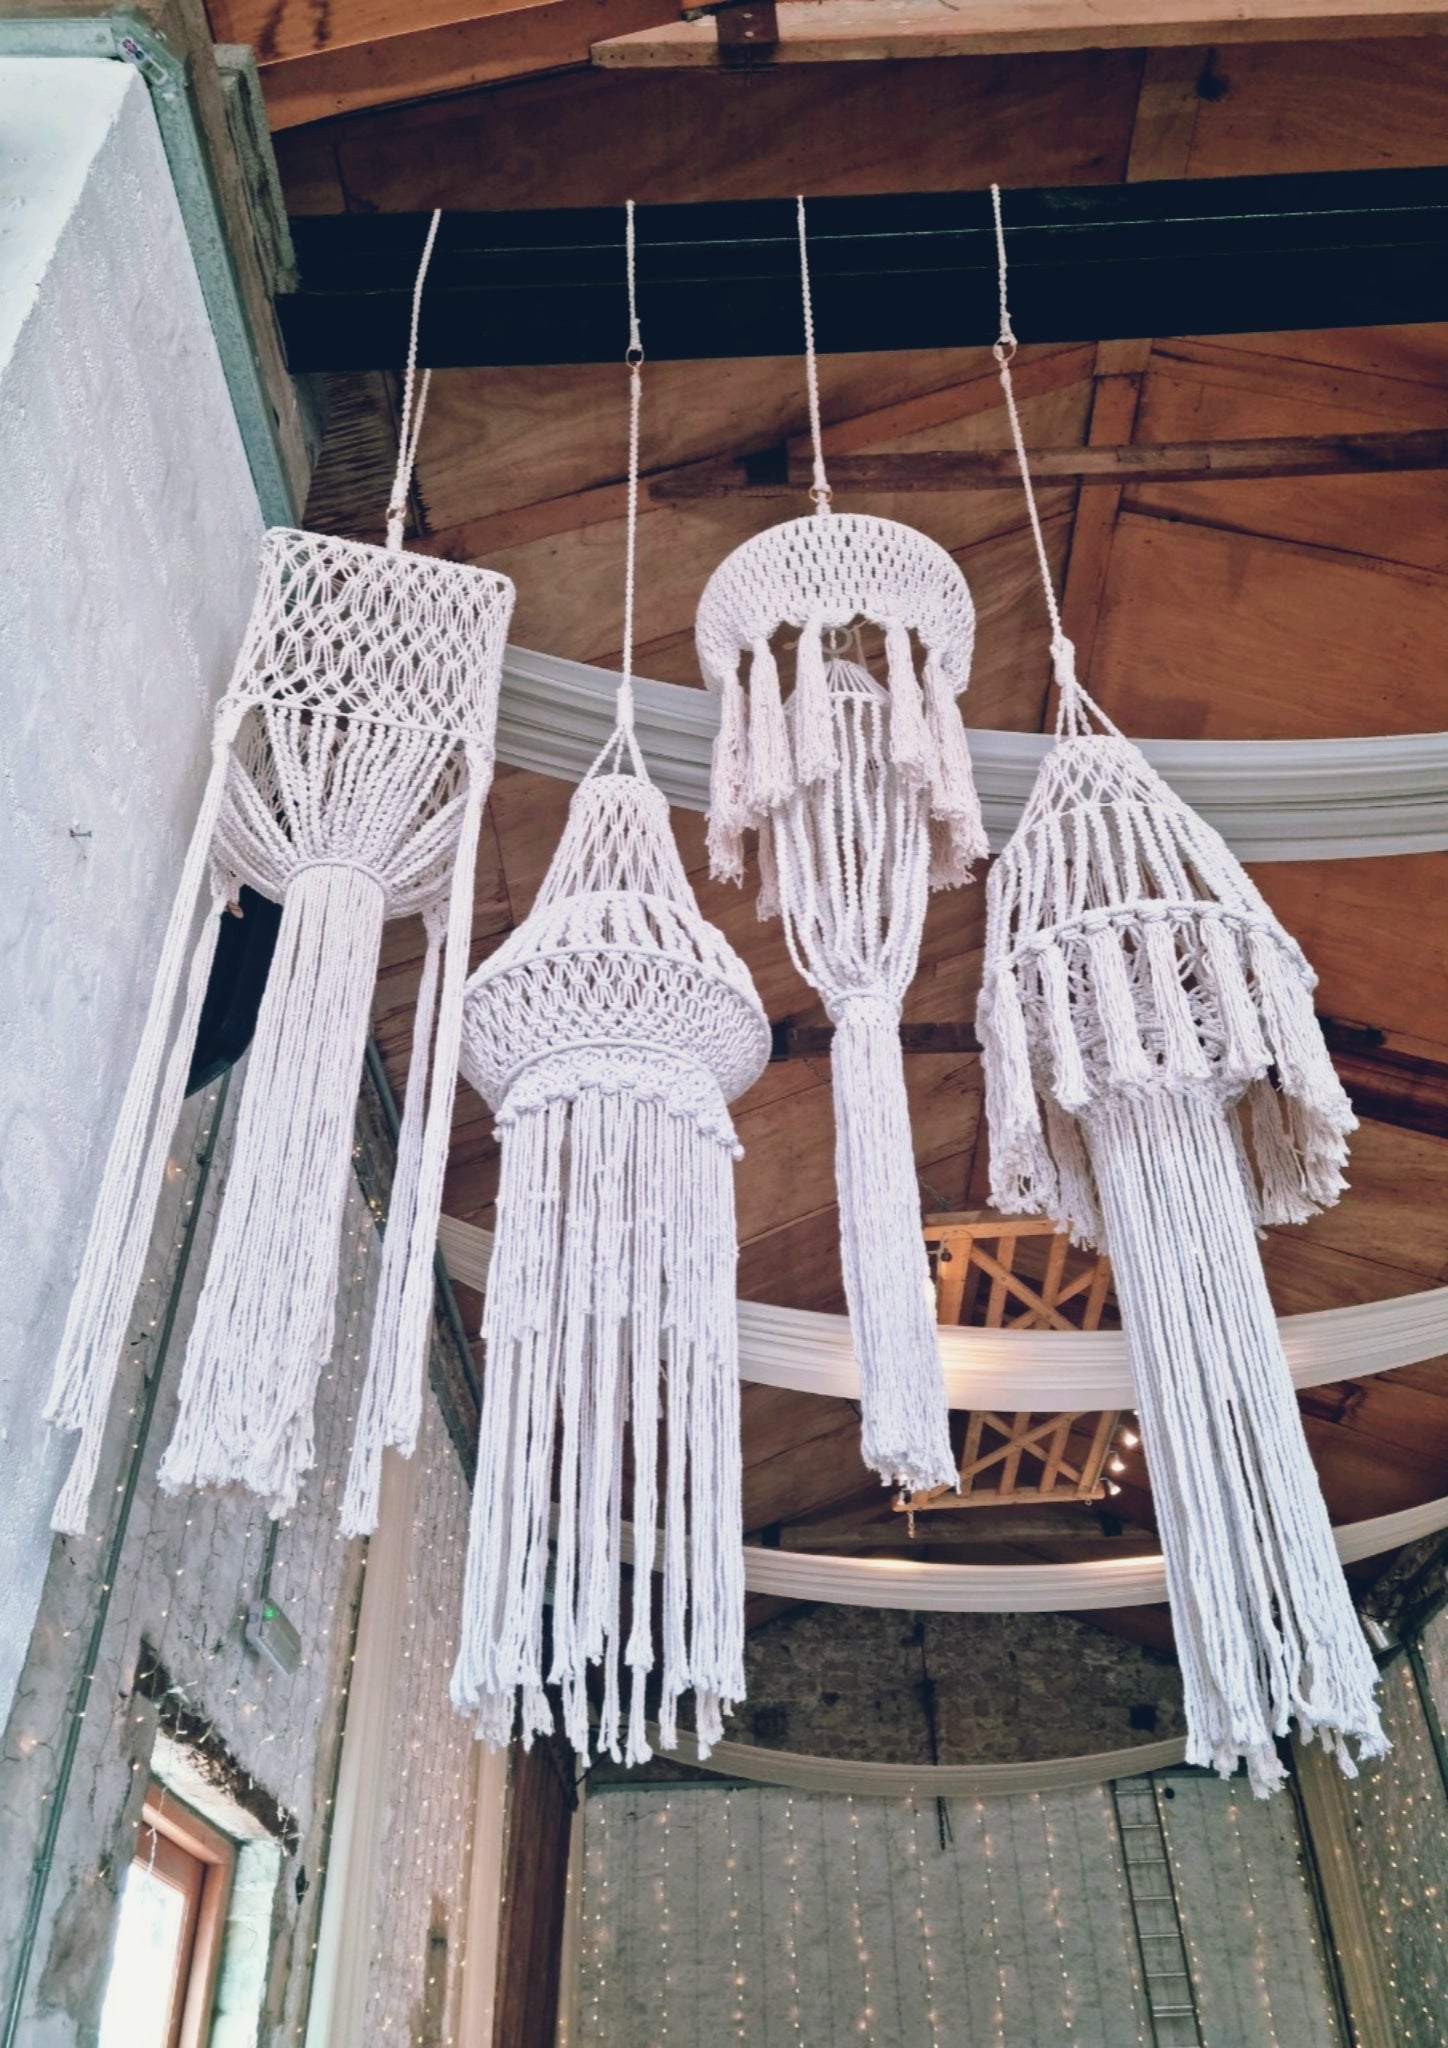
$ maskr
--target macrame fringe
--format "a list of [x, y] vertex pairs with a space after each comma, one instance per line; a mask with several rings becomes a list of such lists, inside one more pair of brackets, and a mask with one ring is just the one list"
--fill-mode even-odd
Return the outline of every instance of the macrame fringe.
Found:
[[933, 1291], [920, 1223], [920, 1206], [899, 1036], [899, 1005], [881, 996], [853, 996], [827, 1004], [835, 1028], [832, 1067], [843, 1277], [862, 1389], [862, 1458], [884, 1484], [917, 1490], [958, 1483], [939, 1362]]
[[[52, 1512], [52, 1527], [61, 1534], [83, 1535], [99, 1460], [106, 1416], [146, 1258], [168, 1153], [181, 1107], [230, 881], [214, 874], [212, 901], [186, 967], [186, 950], [208, 866], [243, 708], [226, 699], [216, 713], [210, 771], [169, 918], [147, 1015], [105, 1164], [43, 1416], [53, 1426], [82, 1433], [65, 1483]], [[172, 1028], [184, 974], [186, 986], [181, 1011]]]
[[421, 1407], [421, 1384], [410, 1388], [402, 1371], [398, 1340], [403, 1293], [408, 1271], [422, 1157], [429, 1066], [444, 928], [440, 917], [426, 919], [426, 949], [416, 1005], [405, 1098], [384, 1237], [384, 1250], [373, 1311], [369, 1364], [361, 1398], [340, 1518], [341, 1534], [347, 1538], [371, 1533], [378, 1524], [383, 1449], [394, 1444], [411, 1456]]
[[992, 1202], [1007, 1213], [1045, 1213], [1077, 1240], [1110, 1252], [1132, 1363], [1186, 1689], [1191, 1760], [1229, 1772], [1245, 1757], [1255, 1790], [1266, 1794], [1281, 1776], [1274, 1745], [1294, 1719], [1350, 1763], [1346, 1737], [1374, 1755], [1384, 1744], [1373, 1693], [1375, 1671], [1352, 1608], [1301, 1425], [1254, 1236], [1259, 1224], [1304, 1220], [1338, 1193], [1352, 1111], [1331, 1068], [1311, 1006], [1312, 973], [1218, 836], [1176, 799], [1127, 741], [1086, 734], [1065, 738], [1046, 760], [1018, 830], [992, 872], [980, 1018], [990, 1131]]
[[1255, 1793], [1265, 1797], [1284, 1777], [1274, 1744], [1295, 1720], [1305, 1736], [1319, 1735], [1352, 1772], [1343, 1737], [1355, 1738], [1364, 1757], [1387, 1749], [1373, 1692], [1378, 1675], [1351, 1602], [1298, 1412], [1255, 1241], [1254, 1222], [1227, 1124], [1215, 1104], [1158, 1093], [1097, 1109], [1088, 1121], [1088, 1139], [1100, 1191], [1166, 1562], [1175, 1634], [1186, 1694], [1190, 1762], [1212, 1766], [1226, 1777], [1244, 1760]]
[[[564, 1732], [578, 1754], [590, 1754], [589, 1666], [603, 1671], [597, 1750], [634, 1765], [648, 1760], [646, 1680], [658, 1671], [660, 1745], [676, 1746], [678, 1699], [692, 1687], [701, 1755], [722, 1735], [722, 1716], [743, 1694], [743, 1599], [737, 1362], [728, 1335], [734, 1328], [735, 1243], [732, 1165], [738, 1151], [718, 1087], [693, 1063], [654, 1052], [626, 1086], [627, 1055], [613, 1085], [579, 1085], [569, 1054], [545, 1057], [516, 1084], [499, 1118], [503, 1169], [483, 1331], [488, 1359], [468, 1558], [463, 1635], [452, 1683], [454, 1705], [475, 1716], [480, 1736], [501, 1745], [518, 1726], [525, 1744], [554, 1725], [544, 1681], [562, 1691]], [[555, 1469], [558, 1476], [551, 1649], [545, 1652], [544, 1611]], [[622, 1537], [625, 1460], [632, 1469], [633, 1557], [625, 1558]], [[657, 1560], [662, 1574], [662, 1639], [654, 1643], [650, 1570]], [[620, 1594], [625, 1563], [632, 1563], [632, 1617], [626, 1635]]]
[[182, 1371], [175, 1429], [158, 1474], [163, 1491], [239, 1482], [270, 1502], [275, 1515], [290, 1510], [313, 1455], [312, 1409], [319, 1376], [331, 1351], [341, 1229], [352, 1165], [355, 1116], [384, 916], [384, 891], [372, 876], [346, 863], [304, 867], [286, 891], [276, 949], [258, 1019], [216, 1231]]

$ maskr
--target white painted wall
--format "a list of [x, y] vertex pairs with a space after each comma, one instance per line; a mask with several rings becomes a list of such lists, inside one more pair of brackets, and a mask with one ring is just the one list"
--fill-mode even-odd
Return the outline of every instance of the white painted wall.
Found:
[[30, 1634], [51, 1544], [47, 1520], [68, 1453], [37, 1420], [104, 1155], [141, 1023], [154, 960], [209, 754], [209, 711], [224, 687], [250, 601], [261, 521], [146, 88], [130, 67], [100, 60], [0, 60], [0, 682], [0, 950], [7, 968], [0, 1018], [0, 1656], [0, 1725], [4, 1722]]

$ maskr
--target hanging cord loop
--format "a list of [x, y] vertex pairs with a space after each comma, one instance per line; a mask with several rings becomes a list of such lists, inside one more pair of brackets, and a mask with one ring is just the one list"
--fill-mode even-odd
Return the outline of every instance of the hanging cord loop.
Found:
[[1076, 674], [1074, 644], [1065, 633], [1056, 597], [1013, 387], [1011, 367], [1019, 346], [1011, 323], [1007, 289], [1007, 263], [1000, 186], [993, 184], [991, 190], [998, 268], [1000, 331], [992, 352], [997, 363], [1015, 452], [1017, 457], [1051, 631], [1050, 646], [1054, 679], [1060, 694], [1055, 729], [1058, 736], [1090, 733], [1090, 715], [1094, 715], [1105, 730], [1114, 734], [1117, 729], [1081, 685]]
[[805, 202], [802, 194], [797, 199], [797, 216], [809, 414], [813, 452], [813, 479], [810, 494], [818, 515], [827, 516], [831, 511], [832, 491], [827, 479], [823, 454], [819, 386], [807, 240]]
[[616, 697], [616, 722], [612, 735], [588, 773], [618, 773], [626, 753], [635, 774], [647, 780], [647, 771], [638, 748], [634, 728], [634, 652], [637, 567], [642, 369], [645, 359], [637, 304], [635, 202], [631, 199], [625, 202], [625, 247], [629, 337], [624, 359], [629, 375], [629, 395], [623, 631], [621, 671]]
[[431, 370], [425, 370], [417, 387], [416, 370], [420, 318], [423, 290], [442, 215], [439, 208], [433, 212], [420, 260], [413, 291], [408, 354], [404, 379], [397, 465], [387, 512], [387, 550], [397, 553], [402, 547], [408, 497], [430, 385]]

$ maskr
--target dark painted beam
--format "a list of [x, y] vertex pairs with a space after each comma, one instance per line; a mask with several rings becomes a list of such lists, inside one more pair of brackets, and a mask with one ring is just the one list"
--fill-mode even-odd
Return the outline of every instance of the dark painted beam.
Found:
[[[1448, 319], [1448, 167], [1016, 191], [1005, 195], [1014, 323], [1021, 338], [1036, 343], [1422, 322]], [[622, 208], [445, 215], [424, 299], [420, 359], [435, 367], [618, 361], [626, 335]], [[997, 334], [995, 255], [988, 193], [829, 198], [810, 202], [811, 259], [819, 346], [828, 353], [989, 344]], [[640, 297], [646, 347], [655, 360], [798, 354], [802, 343], [794, 201], [782, 199], [641, 208], [638, 214]], [[394, 369], [404, 361], [413, 278], [427, 223], [423, 215], [324, 215], [292, 220], [303, 287], [277, 301], [290, 367], [296, 371]]]

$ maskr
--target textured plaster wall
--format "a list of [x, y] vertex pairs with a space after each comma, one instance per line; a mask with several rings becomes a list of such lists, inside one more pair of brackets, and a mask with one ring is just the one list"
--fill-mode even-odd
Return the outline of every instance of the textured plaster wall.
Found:
[[250, 602], [261, 522], [146, 89], [130, 66], [98, 60], [0, 60], [0, 465], [6, 504], [0, 533], [0, 937], [8, 975], [0, 1026], [0, 1535], [0, 1722], [11, 1700], [51, 1549], [47, 1520], [66, 1454], [37, 1420], [100, 1169], [144, 1013], [153, 965], [208, 759], [210, 709], [224, 687]]

